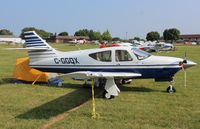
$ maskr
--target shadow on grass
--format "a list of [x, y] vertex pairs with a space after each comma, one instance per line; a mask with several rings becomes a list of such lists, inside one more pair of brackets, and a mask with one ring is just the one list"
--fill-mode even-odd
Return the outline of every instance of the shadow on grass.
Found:
[[123, 92], [129, 91], [136, 92], [162, 92], [160, 90], [156, 90], [144, 87], [129, 87], [123, 86], [119, 86], [120, 90]]
[[11, 83], [13, 83], [13, 79], [11, 78], [2, 78], [0, 81], [0, 85]]
[[[45, 82], [35, 82], [35, 85], [40, 86], [48, 86], [52, 87], [65, 88], [70, 88], [75, 89], [80, 88], [83, 86], [80, 84], [76, 84], [66, 83], [62, 83], [64, 84], [60, 87], [56, 85], [50, 85], [49, 83]], [[15, 85], [20, 84], [28, 84], [32, 85], [32, 82], [22, 81], [23, 80], [18, 80], [11, 78], [4, 78], [0, 79], [0, 85], [7, 84], [17, 84]]]
[[72, 109], [88, 101], [91, 97], [91, 91], [87, 89], [80, 88], [76, 88], [78, 89], [74, 91], [49, 102], [45, 103], [38, 107], [36, 107], [27, 112], [24, 113], [17, 116], [16, 117], [16, 118], [25, 119], [48, 119], [52, 117], [56, 116]]
[[[63, 83], [65, 84], [61, 87], [59, 88], [72, 88], [76, 90], [72, 92], [53, 100], [49, 102], [45, 103], [26, 112], [17, 116], [16, 117], [16, 118], [25, 119], [48, 119], [68, 111], [78, 106], [83, 104], [89, 100], [90, 98], [91, 100], [91, 89], [90, 87], [86, 88], [84, 88], [79, 84], [75, 84]], [[119, 86], [120, 90], [123, 92], [129, 91], [136, 92], [161, 92], [157, 90], [153, 90], [149, 88], [141, 87], [129, 87]], [[100, 88], [96, 88], [95, 91], [95, 95], [100, 94], [102, 93], [102, 89]], [[103, 97], [99, 95], [95, 98]]]
[[[77, 84], [67, 83], [63, 83], [62, 87], [59, 88], [71, 88], [72, 89], [83, 88], [83, 85], [81, 84]], [[86, 89], [87, 89], [87, 88], [86, 87]]]
[[[2, 78], [0, 81], [0, 85], [7, 84], [17, 84], [15, 85], [20, 84], [32, 84], [32, 82], [28, 82], [20, 80], [18, 80], [11, 78]], [[45, 83], [37, 83], [37, 81], [35, 84], [42, 85], [46, 86], [44, 85], [48, 86], [48, 84], [44, 82]]]

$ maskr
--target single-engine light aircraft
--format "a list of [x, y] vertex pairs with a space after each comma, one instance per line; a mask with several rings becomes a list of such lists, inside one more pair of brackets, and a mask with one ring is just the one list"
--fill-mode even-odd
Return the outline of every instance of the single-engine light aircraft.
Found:
[[[93, 79], [106, 80], [104, 88], [107, 93], [104, 94], [106, 98], [110, 98], [113, 96], [117, 96], [120, 91], [116, 84], [114, 79], [155, 79], [155, 81], [173, 81], [174, 74], [183, 68], [185, 69], [197, 64], [193, 62], [185, 59], [172, 57], [160, 56], [155, 56], [145, 52], [133, 47], [117, 47], [99, 48], [93, 49], [64, 52], [59, 51], [53, 48], [34, 31], [29, 31], [24, 33], [25, 44], [30, 60], [30, 67], [46, 72], [50, 72], [61, 73], [65, 76], [69, 76], [73, 78], [77, 77], [85, 79]], [[167, 88], [167, 92], [174, 92], [175, 88], [171, 85]]]

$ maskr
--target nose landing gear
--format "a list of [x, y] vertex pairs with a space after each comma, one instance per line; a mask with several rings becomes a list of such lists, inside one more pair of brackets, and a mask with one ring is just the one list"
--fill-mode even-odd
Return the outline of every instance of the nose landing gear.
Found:
[[173, 93], [176, 92], [175, 86], [174, 88], [173, 85], [173, 81], [174, 83], [173, 79], [171, 82], [170, 80], [170, 84], [169, 87], [165, 90], [169, 93]]

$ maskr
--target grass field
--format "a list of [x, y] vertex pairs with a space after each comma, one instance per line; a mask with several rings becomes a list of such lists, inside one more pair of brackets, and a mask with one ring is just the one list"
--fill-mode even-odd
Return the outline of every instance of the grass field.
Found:
[[[27, 56], [26, 51], [6, 51], [1, 48], [14, 47], [15, 46], [1, 45], [0, 48], [0, 114], [0, 128], [5, 129], [29, 129], [42, 128], [49, 124], [48, 128], [53, 129], [111, 129], [109, 128], [118, 129], [162, 129], [200, 129], [200, 67], [199, 65], [187, 70], [187, 87], [183, 87], [183, 72], [177, 73], [175, 77], [175, 86], [178, 91], [174, 94], [169, 94], [163, 91], [168, 87], [168, 83], [156, 83], [152, 80], [134, 80], [131, 84], [119, 87], [121, 92], [115, 99], [107, 100], [100, 98], [96, 98], [96, 110], [100, 115], [99, 119], [95, 120], [91, 119], [91, 90], [88, 88], [82, 88], [81, 83], [83, 82], [76, 81], [66, 78], [65, 79], [64, 87], [60, 88], [56, 87], [42, 85], [37, 85], [33, 86], [29, 84], [14, 84], [11, 82], [12, 72], [14, 70], [15, 58]], [[191, 60], [199, 64], [200, 64], [200, 46], [179, 46], [177, 51], [157, 53], [154, 55], [165, 55], [179, 57], [183, 57], [186, 50], [187, 52], [187, 57]], [[71, 46], [67, 46], [63, 44], [52, 45], [60, 50], [77, 50], [79, 47]], [[65, 114], [63, 118], [51, 125], [52, 120], [59, 117]], [[82, 49], [97, 47], [98, 46], [86, 45], [84, 46], [78, 46]], [[79, 105], [83, 106], [72, 112], [67, 112]], [[96, 90], [96, 94], [100, 93], [100, 90]]]

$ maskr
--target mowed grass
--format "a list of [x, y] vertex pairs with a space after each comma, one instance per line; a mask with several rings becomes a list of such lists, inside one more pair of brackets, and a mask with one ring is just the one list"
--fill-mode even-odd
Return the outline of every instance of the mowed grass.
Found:
[[[91, 119], [91, 90], [88, 88], [82, 88], [81, 82], [65, 78], [65, 83], [63, 88], [52, 87], [43, 85], [19, 84], [18, 85], [11, 83], [12, 71], [14, 70], [15, 58], [27, 56], [26, 51], [10, 51], [0, 50], [0, 128], [10, 129], [11, 128], [27, 129], [40, 128], [49, 123], [49, 120], [72, 109], [77, 106], [83, 104], [80, 108], [73, 112], [70, 112], [68, 116], [52, 125], [48, 128], [55, 129], [105, 129], [111, 128], [122, 129], [131, 129], [129, 128], [138, 129], [200, 129], [200, 69], [199, 65], [187, 70], [187, 88], [184, 87], [183, 76], [183, 72], [181, 71], [175, 75], [175, 86], [178, 91], [174, 94], [169, 94], [164, 91], [168, 86], [168, 82], [160, 83], [154, 82], [154, 80], [134, 80], [130, 85], [119, 86], [121, 92], [118, 97], [110, 100], [106, 100], [99, 97], [96, 100], [96, 110], [100, 115], [99, 119], [95, 120]], [[188, 59], [200, 64], [200, 46], [177, 46], [178, 51], [155, 53], [153, 55], [163, 55], [179, 57], [183, 57], [186, 50]], [[69, 46], [62, 44], [52, 45], [57, 49], [65, 51], [83, 49], [97, 47], [92, 45], [80, 45], [79, 48], [76, 46]], [[7, 45], [0, 45], [1, 48], [13, 47]], [[96, 90], [96, 94], [100, 94], [100, 90]]]

